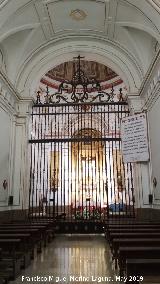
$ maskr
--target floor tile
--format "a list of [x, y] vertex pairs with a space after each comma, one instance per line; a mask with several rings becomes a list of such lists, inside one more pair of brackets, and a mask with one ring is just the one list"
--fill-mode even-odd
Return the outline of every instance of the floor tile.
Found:
[[111, 265], [110, 261], [109, 248], [107, 243], [103, 235], [59, 235], [54, 238], [53, 242], [48, 245], [35, 259], [27, 269], [22, 271], [22, 273], [16, 280], [11, 282], [12, 284], [45, 283], [52, 283], [50, 284], [59, 283], [69, 284], [74, 283], [88, 283], [86, 284], [95, 283], [119, 283], [115, 282]]

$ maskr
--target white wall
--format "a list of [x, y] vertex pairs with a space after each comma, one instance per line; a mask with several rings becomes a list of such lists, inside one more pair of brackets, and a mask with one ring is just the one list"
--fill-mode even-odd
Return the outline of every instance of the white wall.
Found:
[[[157, 204], [159, 208], [160, 206], [160, 97], [159, 97], [157, 101], [153, 104], [152, 108], [149, 110], [148, 115], [149, 126], [150, 142], [151, 161], [152, 171], [152, 181], [155, 176], [157, 180], [157, 186], [155, 187], [153, 186], [154, 199], [154, 203], [157, 208]], [[159, 94], [160, 95], [160, 91]]]
[[[28, 180], [28, 125], [29, 109], [31, 102], [26, 100], [22, 102], [18, 96], [15, 89], [7, 80], [0, 71], [0, 211], [16, 209], [28, 209], [28, 195], [29, 189]], [[13, 196], [13, 205], [8, 207], [8, 200], [9, 196]], [[5, 188], [4, 190], [3, 183], [5, 179], [7, 182], [6, 190]]]
[[[133, 163], [133, 171], [134, 183], [135, 203], [135, 208], [150, 208], [149, 199], [148, 197], [151, 192], [150, 183], [150, 163], [151, 162], [148, 161], [144, 162], [137, 162]], [[128, 94], [128, 99], [131, 115], [138, 113], [141, 113], [143, 110], [144, 101], [139, 95], [135, 96], [135, 94]]]
[[[153, 193], [153, 208], [158, 209], [160, 209], [160, 51], [159, 51], [151, 67], [152, 67], [149, 73], [148, 74], [147, 78], [144, 82], [143, 87], [140, 94], [143, 99], [144, 103], [143, 104], [143, 109], [147, 110], [148, 122], [149, 137], [150, 159], [149, 169], [150, 187], [150, 192]], [[154, 187], [153, 181], [154, 177], [155, 177], [157, 181], [157, 185], [155, 186]]]
[[6, 179], [8, 184], [9, 180], [9, 163], [10, 153], [11, 133], [11, 120], [10, 115], [6, 112], [5, 108], [1, 105], [0, 106], [0, 150], [1, 148], [0, 155], [0, 207], [2, 206], [6, 206], [8, 203], [8, 185], [5, 190], [3, 187], [3, 183]]

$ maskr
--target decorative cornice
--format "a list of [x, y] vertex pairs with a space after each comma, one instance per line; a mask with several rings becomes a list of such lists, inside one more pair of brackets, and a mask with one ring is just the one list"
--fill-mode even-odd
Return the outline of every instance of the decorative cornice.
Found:
[[154, 76], [153, 74], [155, 70], [157, 64], [160, 60], [160, 49], [159, 49], [156, 54], [151, 63], [149, 68], [141, 85], [141, 87], [139, 93], [140, 96], [144, 96], [147, 88], [148, 91], [148, 87], [151, 83], [152, 77]]
[[159, 98], [160, 96], [160, 50], [159, 50], [156, 55], [148, 71], [143, 83], [141, 87], [140, 93], [141, 99], [142, 97], [144, 101], [143, 108], [149, 110], [150, 110]]
[[16, 100], [20, 99], [20, 97], [18, 93], [17, 92], [17, 91], [6, 75], [1, 69], [0, 71], [0, 81], [1, 85], [4, 85], [4, 89], [5, 88], [14, 95], [14, 96]]
[[[102, 58], [104, 59], [103, 64], [107, 64], [106, 61], [109, 61], [110, 67], [111, 68], [120, 75], [129, 91], [130, 92], [136, 92], [140, 87], [141, 82], [144, 76], [143, 72], [137, 59], [134, 55], [130, 53], [123, 47], [119, 44], [110, 40], [105, 37], [95, 34], [94, 39], [92, 34], [81, 34], [75, 35], [66, 33], [58, 37], [55, 36], [51, 41], [43, 44], [33, 51], [24, 61], [19, 69], [18, 73], [17, 73], [15, 85], [19, 92], [24, 96], [32, 96], [36, 89], [38, 83], [42, 77], [49, 69], [53, 68], [57, 65], [62, 63], [65, 56], [65, 61], [70, 60], [72, 52], [76, 57], [77, 51], [83, 55], [87, 55], [88, 60], [94, 60], [92, 55], [96, 54], [97, 62], [102, 63]], [[53, 61], [56, 65], [51, 65]]]
[[160, 4], [159, 0], [147, 0], [149, 4], [153, 7], [154, 7], [155, 10], [159, 13], [160, 13]]
[[144, 109], [142, 107], [143, 105], [143, 100], [142, 98], [137, 95], [139, 94], [128, 94], [128, 102], [131, 115], [132, 114], [136, 114], [135, 113], [140, 112]]
[[16, 105], [17, 117], [24, 117], [24, 118], [28, 116], [31, 112], [32, 107], [33, 103], [33, 99], [31, 98], [23, 98], [25, 99], [20, 99], [22, 100], [18, 101]]
[[132, 53], [124, 46], [118, 42], [108, 39], [104, 34], [100, 34], [96, 32], [86, 31], [79, 31], [78, 36], [77, 33], [71, 32], [66, 31], [65, 34], [62, 32], [60, 32], [53, 37], [50, 41], [44, 43], [37, 48], [32, 51], [23, 63], [20, 69], [19, 73], [23, 72], [24, 69], [26, 64], [37, 54], [39, 54], [42, 50], [47, 49], [51, 46], [55, 46], [56, 44], [70, 42], [70, 44], [71, 44], [77, 41], [81, 40], [82, 42], [86, 40], [92, 42], [93, 39], [96, 47], [96, 43], [102, 43], [107, 44], [112, 48], [116, 48], [125, 54], [131, 62], [133, 62], [136, 67], [141, 79], [143, 78], [143, 71], [139, 63], [139, 62], [133, 53]]
[[157, 77], [157, 81], [154, 80], [153, 82], [155, 83], [150, 84], [150, 88], [148, 90], [147, 95], [145, 99], [145, 102], [143, 108], [147, 108], [148, 112], [160, 97], [160, 75], [158, 79]]
[[[0, 95], [2, 102], [3, 100], [3, 105], [7, 105], [8, 109], [10, 109], [12, 113], [13, 112], [19, 113], [19, 110], [22, 109], [22, 105], [28, 105], [28, 107], [33, 104], [33, 99], [31, 98], [21, 98], [21, 96], [20, 96], [15, 88], [5, 74], [0, 70]], [[24, 111], [22, 110], [22, 114]]]

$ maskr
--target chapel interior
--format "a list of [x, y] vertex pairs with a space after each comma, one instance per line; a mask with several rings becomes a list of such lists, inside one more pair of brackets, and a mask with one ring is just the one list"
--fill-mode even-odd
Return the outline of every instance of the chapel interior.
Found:
[[0, 284], [43, 283], [133, 283], [152, 284], [160, 282], [160, 154], [160, 0], [0, 0]]

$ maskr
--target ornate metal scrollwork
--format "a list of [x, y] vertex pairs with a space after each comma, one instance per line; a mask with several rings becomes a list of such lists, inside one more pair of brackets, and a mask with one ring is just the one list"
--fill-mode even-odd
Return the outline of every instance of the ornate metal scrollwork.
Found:
[[[80, 61], [82, 57], [80, 55], [75, 59], [78, 59], [78, 65], [77, 69], [74, 73], [71, 81], [65, 81], [60, 84], [57, 92], [53, 94], [49, 94], [49, 90], [47, 86], [44, 104], [56, 104], [65, 102], [66, 103], [83, 103], [102, 102], [106, 103], [110, 102], [114, 102], [115, 97], [117, 97], [119, 102], [126, 101], [126, 96], [124, 96], [122, 92], [122, 87], [119, 91], [121, 92], [118, 95], [114, 93], [114, 89], [112, 85], [111, 92], [109, 93], [103, 91], [100, 84], [97, 80], [93, 79], [89, 80], [83, 71], [81, 70]], [[40, 94], [38, 90], [37, 95], [36, 104], [42, 104]]]

